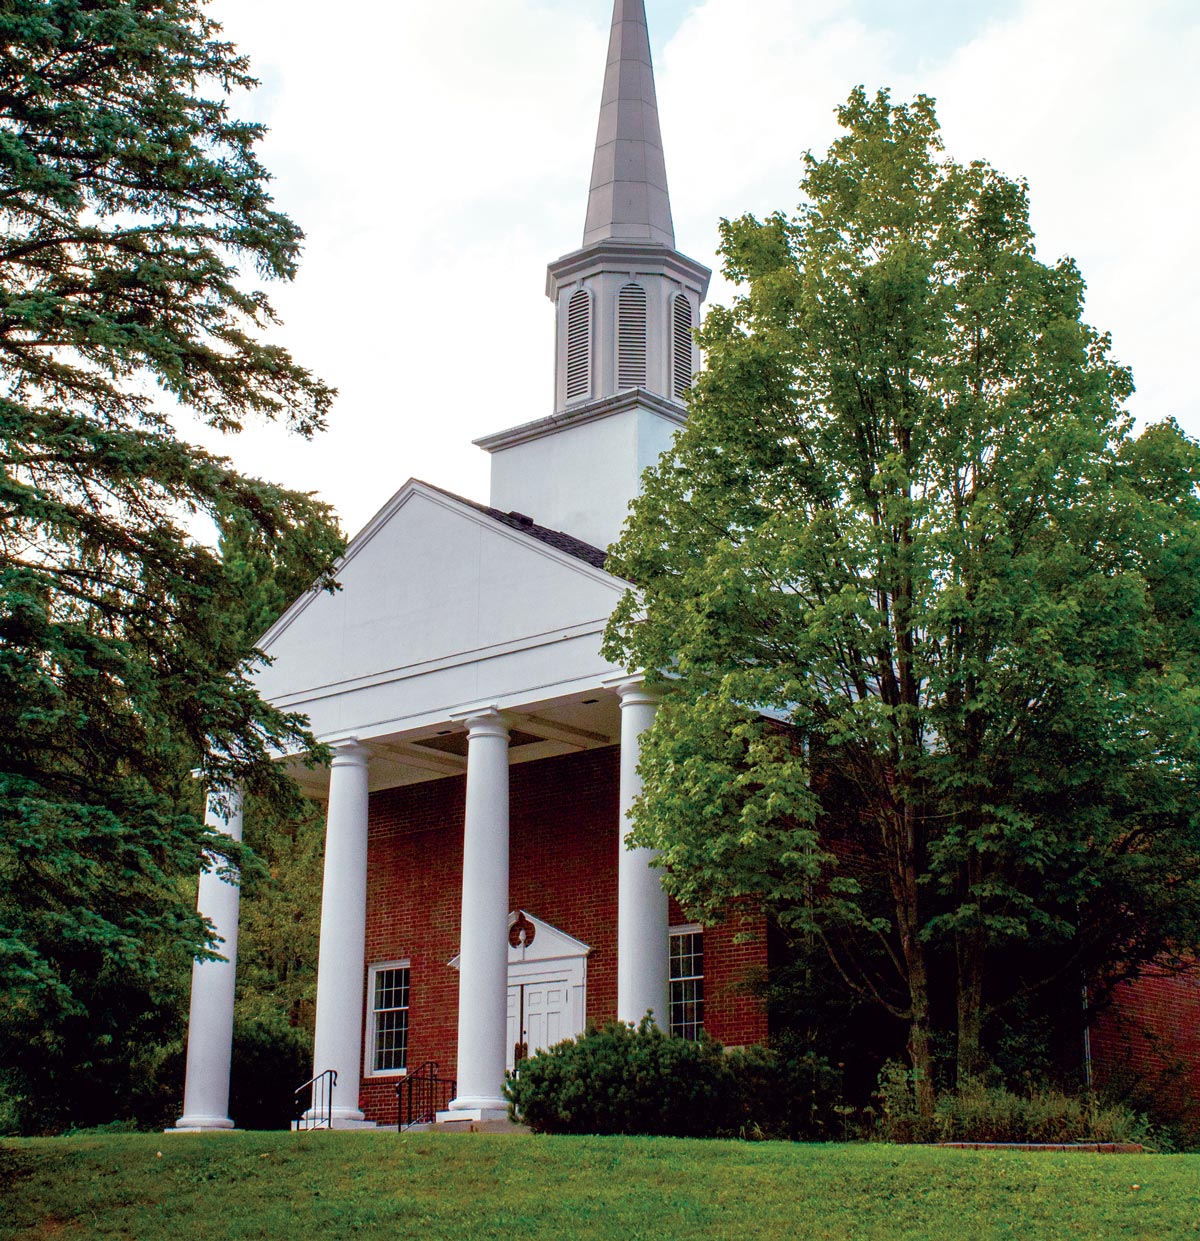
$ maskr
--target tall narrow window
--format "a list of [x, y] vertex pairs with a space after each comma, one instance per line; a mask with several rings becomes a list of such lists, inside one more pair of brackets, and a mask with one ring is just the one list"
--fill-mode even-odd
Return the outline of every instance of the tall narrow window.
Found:
[[590, 363], [591, 359], [591, 296], [585, 289], [579, 289], [571, 297], [568, 304], [567, 329], [566, 396], [568, 400], [589, 396], [591, 387]]
[[628, 284], [621, 289], [618, 300], [618, 389], [645, 387], [647, 380], [647, 296], [644, 288], [636, 284]]
[[369, 972], [369, 1046], [371, 1050], [371, 1072], [375, 1074], [396, 1074], [406, 1071], [409, 1022], [409, 968], [407, 962], [372, 966]]
[[699, 928], [690, 927], [671, 931], [670, 935], [669, 1034], [695, 1040], [703, 1032], [704, 1015], [703, 933]]
[[691, 304], [686, 296], [681, 294], [674, 297], [672, 304], [673, 348], [673, 394], [678, 399], [682, 399], [693, 385], [694, 366], [693, 353], [693, 317]]

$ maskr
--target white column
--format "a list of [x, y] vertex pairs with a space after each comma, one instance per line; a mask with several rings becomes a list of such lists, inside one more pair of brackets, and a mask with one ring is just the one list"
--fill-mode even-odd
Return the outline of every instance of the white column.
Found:
[[456, 1118], [465, 1114], [482, 1119], [508, 1114], [502, 1091], [506, 1064], [509, 867], [509, 730], [502, 716], [492, 708], [468, 717], [468, 758], [463, 863], [457, 1070], [458, 1094], [449, 1106]]
[[322, 899], [314, 1051], [314, 1076], [335, 1069], [339, 1078], [333, 1094], [332, 1117], [334, 1122], [361, 1122], [365, 1119], [358, 1106], [361, 1077], [364, 997], [368, 824], [368, 752], [356, 743], [335, 746], [330, 777]]
[[[176, 1123], [176, 1130], [196, 1131], [233, 1129], [233, 1121], [228, 1117], [240, 893], [239, 884], [215, 873], [225, 860], [210, 856], [210, 867], [200, 875], [197, 908], [213, 925], [220, 942], [215, 946], [225, 960], [196, 961], [193, 966], [188, 1032], [183, 1116]], [[205, 823], [215, 832], [223, 833], [240, 842], [242, 835], [242, 804], [239, 792], [229, 792], [223, 795], [209, 795]]]
[[660, 697], [654, 690], [647, 690], [639, 679], [630, 679], [615, 685], [621, 701], [620, 830], [622, 845], [619, 857], [617, 950], [618, 978], [617, 1016], [620, 1021], [638, 1023], [649, 1010], [663, 1029], [668, 1021], [669, 964], [669, 906], [660, 870], [652, 865], [658, 854], [655, 850], [627, 847], [623, 842], [631, 827], [628, 816], [643, 786], [638, 770], [641, 734], [652, 725]]

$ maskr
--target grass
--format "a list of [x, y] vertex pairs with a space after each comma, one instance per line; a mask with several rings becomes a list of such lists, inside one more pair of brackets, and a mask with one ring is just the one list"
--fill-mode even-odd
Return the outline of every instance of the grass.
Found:
[[223, 1135], [111, 1135], [0, 1142], [0, 1241], [187, 1238], [191, 1241], [305, 1238], [522, 1239], [601, 1238], [640, 1241], [680, 1238], [910, 1241], [1087, 1238], [1200, 1238], [1200, 1156], [1118, 1156], [958, 1151], [880, 1146], [814, 1146], [669, 1140], [420, 1134], [250, 1134]]

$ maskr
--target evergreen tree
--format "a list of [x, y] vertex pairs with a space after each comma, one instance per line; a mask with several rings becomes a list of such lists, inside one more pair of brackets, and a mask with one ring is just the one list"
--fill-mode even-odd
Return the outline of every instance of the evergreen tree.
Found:
[[181, 967], [210, 943], [194, 908], [194, 877], [212, 840], [203, 827], [201, 786], [242, 784], [267, 796], [290, 795], [271, 755], [310, 746], [303, 720], [275, 711], [256, 694], [251, 674], [255, 659], [237, 574], [193, 531], [241, 526], [268, 557], [286, 556], [292, 580], [323, 580], [342, 542], [328, 508], [312, 498], [239, 474], [228, 462], [182, 441], [171, 421], [180, 409], [227, 433], [251, 419], [281, 420], [302, 436], [321, 428], [334, 393], [264, 335], [276, 320], [258, 280], [293, 278], [303, 236], [274, 206], [255, 150], [262, 129], [230, 116], [226, 93], [252, 84], [248, 67], [195, 0], [14, 0], [0, 7], [0, 540], [0, 1052], [10, 1094], [51, 1122], [86, 1113], [89, 1079], [127, 1055], [147, 994], [173, 991]]
[[992, 1020], [1046, 986], [1078, 996], [1081, 979], [1108, 981], [1153, 959], [1172, 960], [1200, 939], [1200, 446], [1166, 422], [1135, 437], [1124, 404], [1133, 384], [1104, 337], [1082, 321], [1084, 282], [1071, 260], [1046, 265], [1036, 258], [1025, 187], [985, 165], [944, 161], [931, 100], [904, 106], [857, 90], [838, 114], [845, 132], [822, 160], [809, 155], [800, 214], [723, 223], [725, 271], [743, 290], [732, 307], [711, 310], [700, 336], [708, 358], [677, 446], [649, 475], [609, 566], [636, 585], [613, 617], [607, 647], [611, 659], [670, 678], [670, 691], [644, 749], [645, 790], [634, 819], [636, 841], [663, 849], [667, 884], [686, 906], [712, 915], [733, 897], [755, 896], [803, 941], [821, 943], [843, 984], [904, 1020], [924, 1113], [933, 1108], [939, 1030], [949, 1032], [960, 1082], [983, 1070]]

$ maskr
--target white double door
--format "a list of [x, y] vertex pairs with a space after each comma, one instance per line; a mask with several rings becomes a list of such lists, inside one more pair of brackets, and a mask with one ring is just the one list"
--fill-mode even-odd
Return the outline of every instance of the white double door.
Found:
[[577, 972], [567, 963], [560, 963], [558, 967], [534, 971], [527, 966], [509, 968], [507, 1026], [507, 1069], [513, 1069], [518, 1061], [582, 1032], [584, 1028], [584, 1002], [582, 980], [571, 976]]
[[588, 945], [522, 909], [509, 914], [506, 1067], [514, 1070], [518, 1061], [583, 1032], [585, 1025]]

